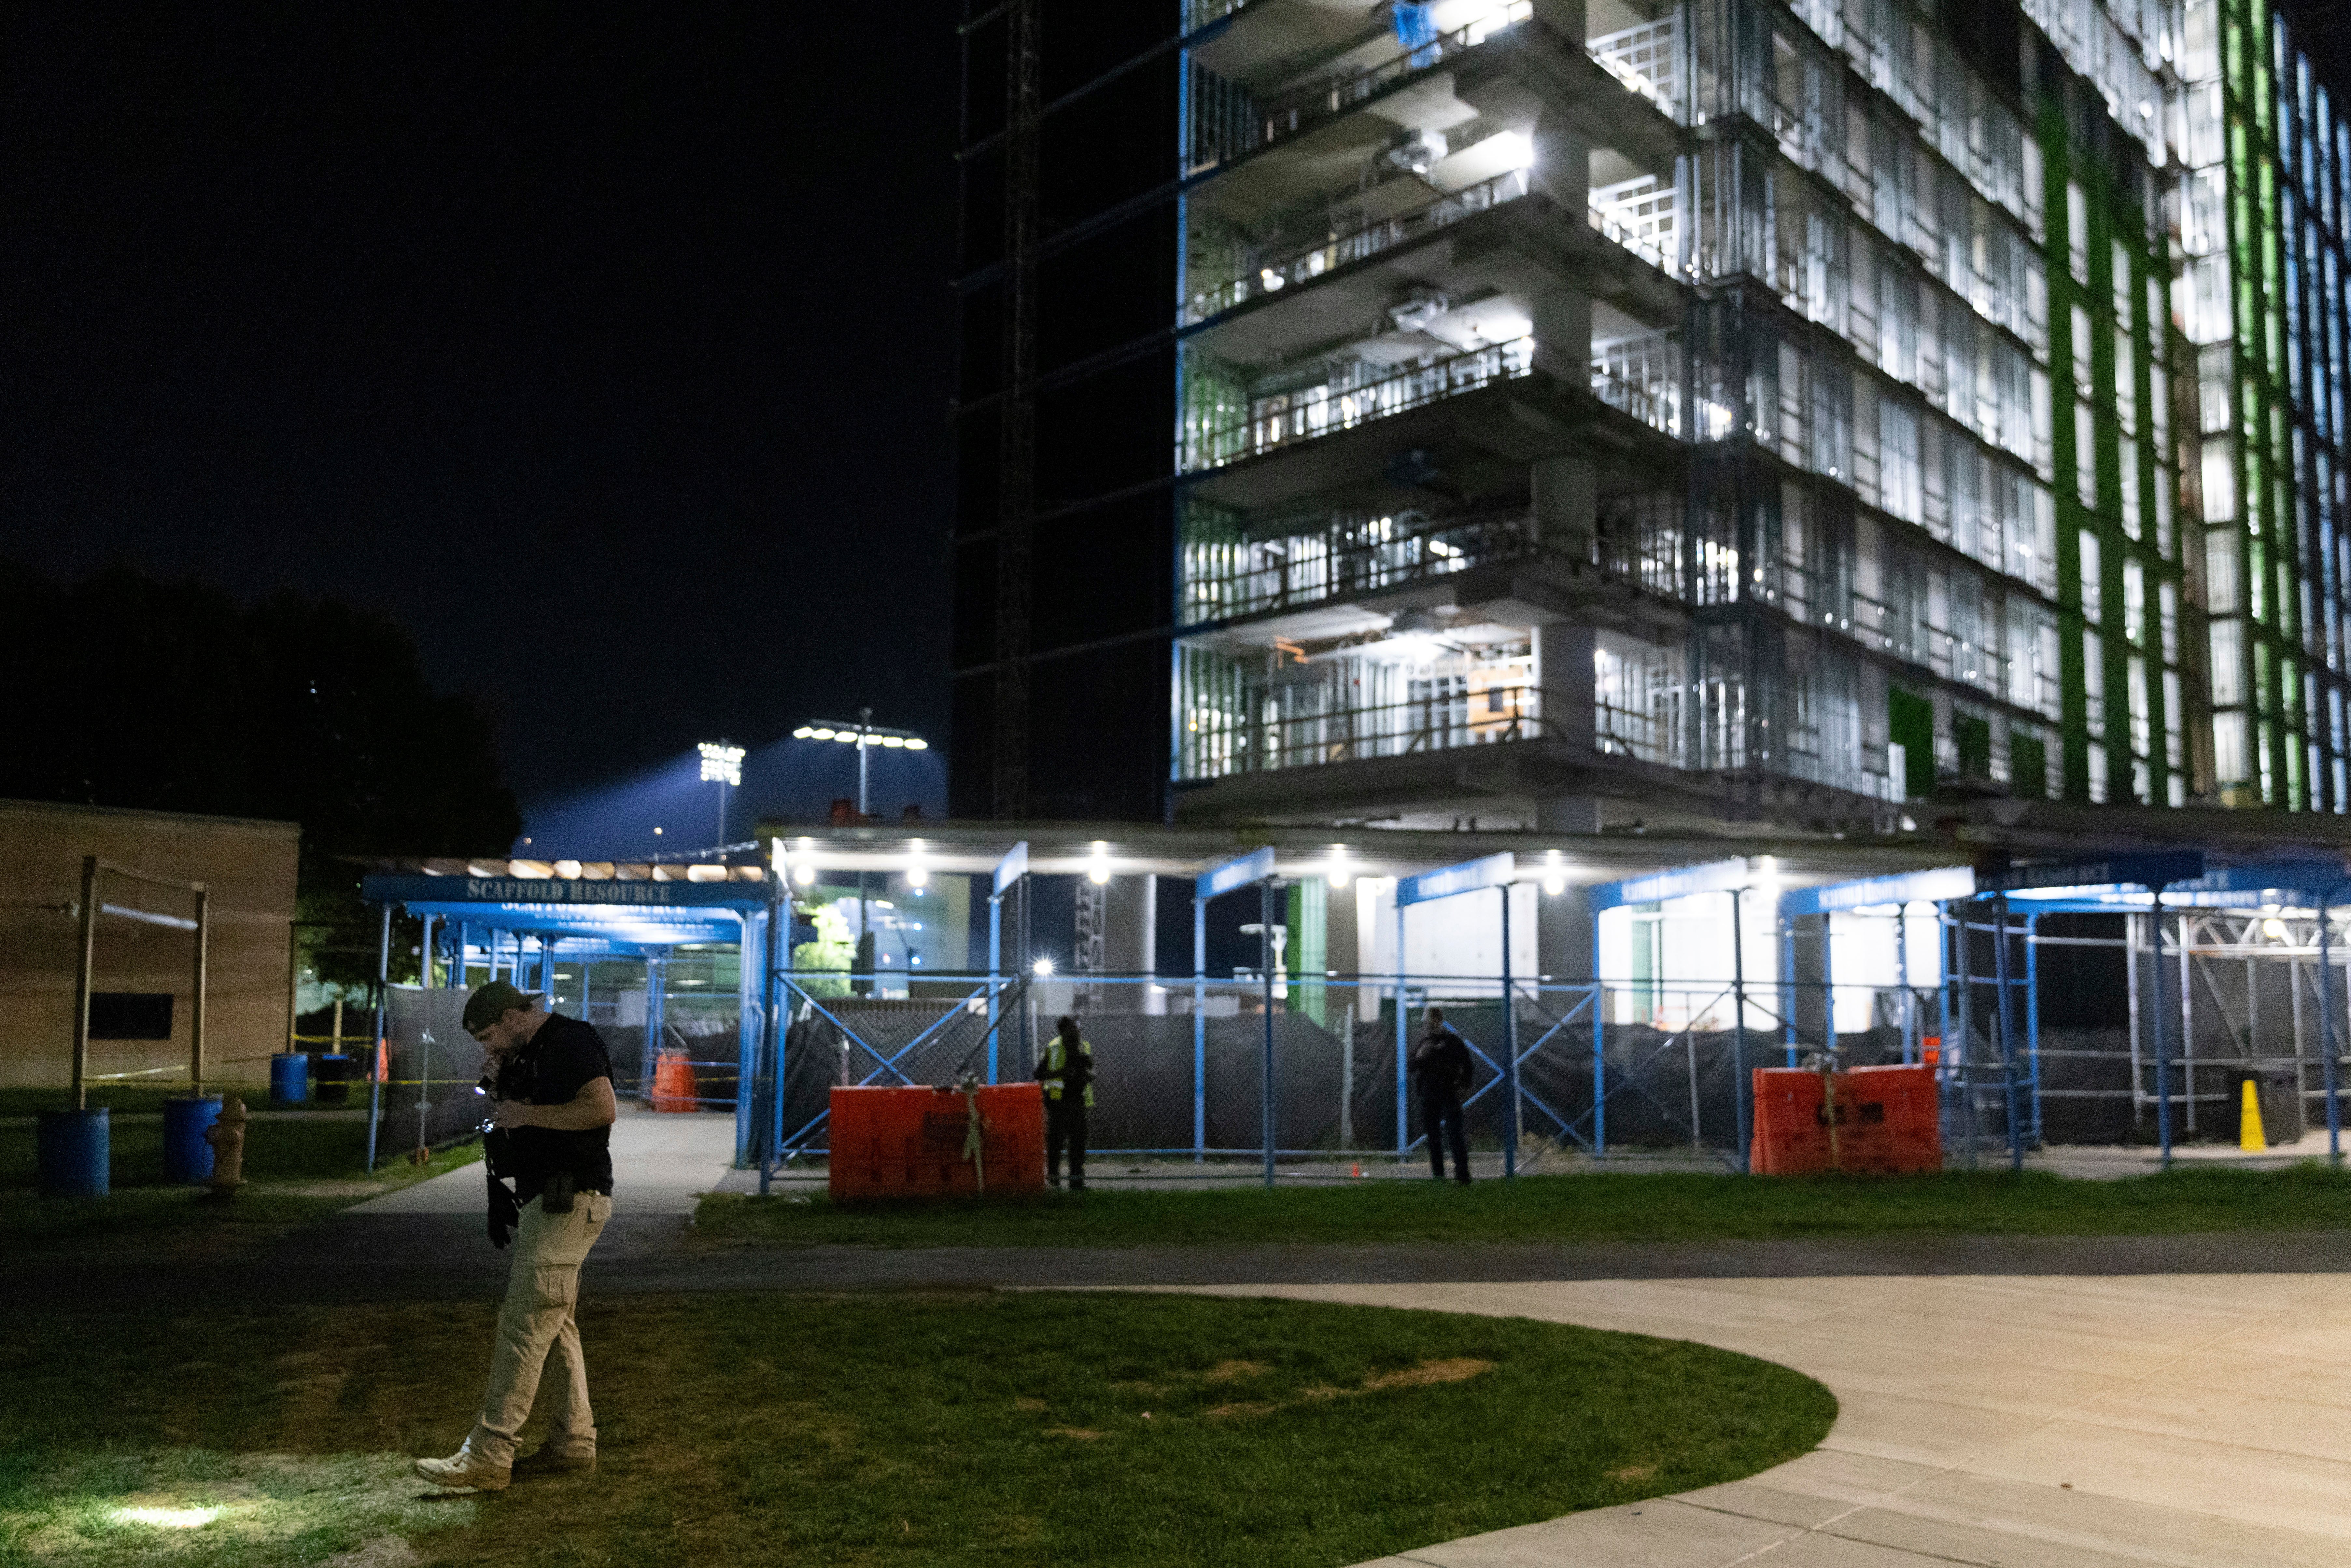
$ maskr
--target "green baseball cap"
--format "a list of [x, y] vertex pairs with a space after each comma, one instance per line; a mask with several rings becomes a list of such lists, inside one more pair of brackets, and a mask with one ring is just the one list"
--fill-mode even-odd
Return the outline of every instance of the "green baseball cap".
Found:
[[538, 1000], [506, 980], [492, 980], [476, 988], [467, 999], [463, 1015], [463, 1026], [470, 1035], [498, 1020], [509, 1010], [529, 1010]]

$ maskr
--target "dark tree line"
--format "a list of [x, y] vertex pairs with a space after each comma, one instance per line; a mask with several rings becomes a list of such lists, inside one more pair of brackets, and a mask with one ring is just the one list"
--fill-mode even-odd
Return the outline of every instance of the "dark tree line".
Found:
[[[290, 821], [302, 826], [302, 918], [364, 925], [353, 855], [503, 855], [520, 828], [517, 800], [505, 784], [490, 718], [473, 699], [433, 691], [408, 633], [386, 617], [336, 601], [281, 593], [246, 608], [213, 587], [156, 581], [121, 567], [66, 585], [0, 559], [0, 797]], [[372, 977], [373, 963], [326, 962], [319, 967], [340, 977]]]

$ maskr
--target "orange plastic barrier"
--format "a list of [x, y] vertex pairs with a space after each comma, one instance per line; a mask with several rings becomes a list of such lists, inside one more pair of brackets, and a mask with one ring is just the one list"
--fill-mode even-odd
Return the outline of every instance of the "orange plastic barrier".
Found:
[[1939, 1103], [1933, 1068], [1923, 1066], [1865, 1067], [1827, 1075], [1798, 1068], [1753, 1070], [1754, 1120], [1750, 1153], [1750, 1170], [1761, 1175], [1801, 1175], [1831, 1169], [1880, 1175], [1942, 1169]]
[[[1041, 1086], [1033, 1082], [977, 1087], [967, 1100], [965, 1091], [949, 1088], [835, 1088], [831, 1091], [830, 1192], [835, 1199], [946, 1196], [1041, 1191], [1043, 1185], [1044, 1116]], [[979, 1161], [968, 1157], [974, 1110], [980, 1121]]]
[[663, 1051], [657, 1060], [651, 1109], [658, 1113], [692, 1113], [698, 1109], [695, 1082], [691, 1063], [681, 1052]]

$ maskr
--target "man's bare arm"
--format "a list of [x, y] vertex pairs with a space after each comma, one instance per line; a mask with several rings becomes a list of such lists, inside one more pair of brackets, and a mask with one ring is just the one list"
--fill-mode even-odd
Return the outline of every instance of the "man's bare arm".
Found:
[[569, 1103], [554, 1106], [535, 1105], [518, 1101], [502, 1101], [496, 1108], [496, 1122], [503, 1128], [531, 1126], [560, 1131], [585, 1131], [610, 1124], [617, 1121], [617, 1102], [610, 1079], [600, 1077], [590, 1081]]

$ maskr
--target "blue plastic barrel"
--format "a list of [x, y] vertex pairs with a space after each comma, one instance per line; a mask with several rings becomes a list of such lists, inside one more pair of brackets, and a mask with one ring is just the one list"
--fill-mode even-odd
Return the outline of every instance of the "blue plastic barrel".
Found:
[[166, 1183], [192, 1185], [208, 1182], [213, 1175], [214, 1152], [204, 1134], [217, 1122], [223, 1103], [218, 1096], [166, 1098], [163, 1104], [164, 1168]]
[[39, 1115], [37, 1132], [38, 1186], [45, 1197], [108, 1197], [110, 1191], [110, 1129], [109, 1111], [104, 1107], [82, 1110], [44, 1111]]
[[308, 1057], [300, 1053], [281, 1053], [270, 1057], [270, 1094], [272, 1101], [281, 1103], [301, 1103], [308, 1099]]

